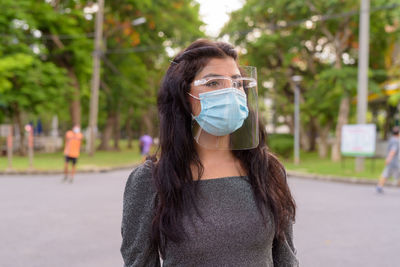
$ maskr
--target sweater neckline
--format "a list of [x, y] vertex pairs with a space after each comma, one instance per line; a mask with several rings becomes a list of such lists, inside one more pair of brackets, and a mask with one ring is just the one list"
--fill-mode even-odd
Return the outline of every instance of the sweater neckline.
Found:
[[202, 182], [209, 181], [217, 181], [219, 180], [224, 181], [232, 179], [245, 179], [249, 177], [247, 176], [227, 176], [225, 177], [217, 177], [213, 178], [205, 179], [196, 180], [195, 182], [200, 182], [204, 181]]

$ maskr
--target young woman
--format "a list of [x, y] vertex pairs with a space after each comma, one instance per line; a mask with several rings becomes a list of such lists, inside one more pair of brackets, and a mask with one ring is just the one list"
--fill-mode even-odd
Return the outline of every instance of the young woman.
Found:
[[264, 128], [259, 126], [257, 110], [257, 82], [254, 68], [239, 68], [236, 51], [227, 43], [197, 40], [175, 57], [168, 69], [159, 91], [158, 104], [160, 123], [160, 154], [133, 170], [125, 187], [122, 227], [122, 243], [121, 252], [126, 266], [161, 266], [187, 266], [298, 266], [292, 239], [292, 226], [295, 216], [295, 204], [287, 184], [285, 170], [276, 158], [268, 152], [265, 142], [266, 134]]

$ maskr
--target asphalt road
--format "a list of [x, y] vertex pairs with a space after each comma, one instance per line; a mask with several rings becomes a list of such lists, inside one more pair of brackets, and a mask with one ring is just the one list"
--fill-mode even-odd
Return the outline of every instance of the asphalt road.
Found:
[[108, 173], [86, 174], [78, 174], [73, 184], [60, 183], [62, 175], [47, 176], [12, 176], [8, 178], [0, 177], [0, 210], [2, 215], [0, 222], [0, 266], [11, 267], [101, 267], [123, 266], [119, 250], [121, 240], [120, 229], [123, 191], [129, 170]]
[[344, 184], [295, 179], [291, 179], [290, 183], [298, 208], [298, 215], [294, 229], [295, 241], [301, 266], [314, 267], [328, 266], [333, 267], [353, 266], [368, 267], [391, 267], [400, 266], [400, 188], [385, 188], [385, 195], [376, 195], [374, 186]]
[[[62, 184], [60, 175], [30, 176], [0, 176], [0, 210], [1, 214], [0, 225], [0, 266], [9, 267], [65, 267], [95, 267], [123, 266], [119, 250], [121, 240], [120, 229], [123, 190], [129, 170], [96, 174], [78, 174], [74, 184]], [[360, 266], [365, 267], [374, 266], [400, 266], [400, 188], [387, 188], [385, 195], [376, 195], [373, 187], [369, 186], [331, 183], [290, 178], [289, 182], [297, 202], [298, 210], [294, 232], [296, 245], [301, 266], [313, 267]]]

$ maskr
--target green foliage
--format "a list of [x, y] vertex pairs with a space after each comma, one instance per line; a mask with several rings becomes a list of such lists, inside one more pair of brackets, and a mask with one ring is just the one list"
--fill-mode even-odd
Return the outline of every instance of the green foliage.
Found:
[[[79, 92], [83, 116], [83, 128], [88, 120], [92, 63], [94, 22], [94, 13], [91, 19], [84, 12], [84, 8], [92, 6], [94, 1], [85, 0], [73, 1], [0, 0], [1, 11], [0, 16], [0, 121], [12, 118], [15, 113], [23, 112], [30, 118], [38, 116], [49, 119], [49, 114], [58, 113], [62, 125], [69, 122], [70, 103], [74, 96], [73, 92]], [[195, 39], [205, 35], [198, 28], [203, 24], [199, 17], [199, 4], [192, 0], [146, 0], [140, 1], [132, 0], [105, 1], [103, 36], [102, 81], [99, 103], [99, 125], [101, 130], [105, 124], [106, 118], [111, 113], [120, 115], [121, 126], [129, 118], [128, 111], [133, 108], [134, 113], [132, 127], [139, 130], [141, 122], [140, 116], [154, 109], [158, 85], [168, 62], [166, 48], [175, 49], [186, 45]], [[146, 23], [133, 26], [132, 21], [138, 18], [146, 18]]]
[[[326, 125], [335, 126], [339, 111], [340, 101], [343, 97], [348, 96], [354, 99], [357, 88], [358, 26], [359, 17], [358, 13], [360, 1], [356, 0], [345, 1], [339, 0], [288, 1], [274, 0], [270, 1], [248, 0], [241, 9], [233, 12], [229, 21], [225, 26], [221, 34], [229, 37], [232, 42], [244, 48], [245, 53], [241, 57], [242, 63], [256, 66], [258, 70], [258, 77], [261, 85], [266, 81], [273, 83], [273, 88], [259, 88], [259, 95], [273, 99], [276, 113], [283, 116], [292, 116], [294, 99], [293, 91], [294, 85], [291, 81], [292, 75], [300, 75], [304, 78], [299, 85], [301, 93], [301, 122], [304, 128], [311, 128], [310, 123], [314, 123], [322, 127]], [[395, 25], [395, 21], [399, 16], [400, 9], [394, 10], [388, 9], [378, 10], [371, 13], [370, 58], [369, 92], [380, 92], [379, 84], [387, 79], [387, 69], [384, 64], [385, 54], [389, 48], [390, 42], [396, 36], [396, 32], [387, 32], [385, 26], [390, 25]], [[371, 8], [390, 5], [399, 2], [394, 0], [389, 3], [382, 0], [371, 2]], [[320, 21], [319, 17], [334, 15], [331, 19]], [[350, 106], [351, 115], [354, 116], [354, 105]]]
[[[40, 61], [36, 57], [24, 54], [15, 54], [15, 55], [3, 58], [0, 62], [1, 75], [3, 76], [0, 80], [4, 80], [0, 95], [3, 104], [11, 110], [15, 109], [17, 104], [19, 108], [27, 112], [38, 113], [46, 111], [56, 111], [58, 105], [62, 104], [62, 98], [59, 97], [60, 93], [68, 89], [65, 85], [67, 81], [64, 70], [58, 68], [53, 64]], [[1, 64], [11, 61], [19, 64], [9, 64], [6, 68], [2, 68]], [[15, 111], [10, 112], [14, 113]]]
[[389, 104], [393, 106], [399, 105], [398, 104], [400, 101], [400, 94], [398, 93], [396, 94], [394, 94], [389, 97]]
[[[18, 53], [13, 55], [4, 57], [0, 59], [0, 93], [4, 93], [12, 89], [12, 83], [11, 79], [14, 75], [14, 72], [19, 71], [23, 71], [31, 66], [34, 59], [31, 55], [20, 53]], [[4, 103], [4, 98], [3, 101]]]
[[17, 2], [5, 0], [0, 0], [0, 4], [4, 10], [0, 16], [0, 33], [2, 37], [0, 41], [0, 109], [9, 119], [15, 116], [20, 117], [21, 113], [34, 114], [47, 113], [45, 112], [58, 113], [61, 108], [66, 106], [65, 95], [69, 94], [71, 87], [69, 84], [65, 69], [53, 63], [49, 54], [48, 39], [43, 39], [39, 38], [41, 35], [50, 33], [57, 34], [56, 32], [51, 32], [44, 29], [43, 24], [46, 19], [52, 18], [52, 20], [47, 21], [49, 28], [55, 28], [57, 24], [64, 23], [71, 23], [67, 20], [64, 20], [57, 15], [57, 11], [49, 4], [43, 1], [38, 1], [22, 0]]
[[[135, 123], [131, 125], [137, 130], [138, 124], [142, 124], [140, 116], [154, 109], [159, 84], [163, 74], [163, 70], [169, 62], [165, 47], [178, 48], [204, 35], [199, 29], [202, 24], [199, 18], [199, 5], [193, 1], [189, 0], [169, 1], [165, 0], [159, 1], [152, 0], [142, 1], [131, 1], [112, 1], [106, 2], [105, 15], [104, 35], [106, 39], [106, 46], [108, 51], [103, 58], [103, 85], [100, 97], [100, 103], [102, 107], [100, 111], [100, 125], [104, 127], [106, 117], [113, 113], [121, 114], [121, 120], [133, 119]], [[132, 25], [132, 20], [145, 17], [145, 23], [138, 25]], [[130, 108], [134, 110], [133, 118], [127, 115]]]
[[268, 134], [267, 139], [267, 144], [268, 146], [270, 151], [285, 158], [287, 158], [291, 156], [293, 152], [294, 142], [293, 135], [287, 134]]

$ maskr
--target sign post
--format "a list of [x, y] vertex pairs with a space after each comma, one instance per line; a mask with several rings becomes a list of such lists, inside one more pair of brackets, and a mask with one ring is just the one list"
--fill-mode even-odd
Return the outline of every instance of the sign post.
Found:
[[292, 81], [294, 82], [294, 95], [295, 101], [294, 106], [295, 104], [294, 117], [294, 162], [297, 166], [300, 162], [300, 106], [299, 108], [300, 102], [300, 91], [299, 84], [302, 80], [302, 76], [298, 75], [296, 75], [292, 77]]
[[[357, 123], [360, 125], [366, 123], [366, 118], [368, 102], [368, 76], [369, 54], [369, 29], [370, 19], [369, 21], [370, 13], [370, 0], [361, 0], [360, 14], [359, 27], [359, 46], [358, 76], [357, 99]], [[364, 157], [357, 157], [355, 162], [356, 168], [356, 173], [364, 170]]]
[[28, 148], [29, 166], [29, 170], [32, 170], [33, 168], [33, 148], [34, 146], [33, 127], [29, 124], [25, 126], [25, 130], [27, 131], [28, 135]]
[[7, 137], [7, 148], [8, 166], [8, 170], [12, 170], [12, 166], [13, 148], [13, 129], [12, 125], [9, 125]]

